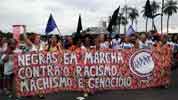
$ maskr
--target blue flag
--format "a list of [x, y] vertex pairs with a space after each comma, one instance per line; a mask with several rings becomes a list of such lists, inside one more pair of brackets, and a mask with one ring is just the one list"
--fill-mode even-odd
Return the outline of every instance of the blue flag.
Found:
[[57, 25], [52, 15], [51, 13], [47, 24], [45, 32], [47, 36], [48, 34], [48, 33], [52, 32], [56, 27], [57, 29]]
[[127, 32], [126, 33], [127, 36], [129, 36], [135, 33], [135, 31], [132, 26], [133, 25], [130, 25]]

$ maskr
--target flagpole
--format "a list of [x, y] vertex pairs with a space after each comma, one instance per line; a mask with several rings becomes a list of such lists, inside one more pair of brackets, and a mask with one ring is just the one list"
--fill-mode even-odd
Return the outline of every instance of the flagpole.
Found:
[[[62, 37], [62, 35], [56, 23], [57, 28], [56, 26], [56, 28], [61, 37]], [[63, 41], [63, 39], [59, 39], [59, 40], [61, 43], [62, 48], [64, 48]]]
[[161, 35], [163, 32], [163, 14], [164, 4], [164, 0], [162, 0], [162, 4], [161, 13]]
[[58, 25], [56, 28], [60, 35], [62, 35], [58, 27]]

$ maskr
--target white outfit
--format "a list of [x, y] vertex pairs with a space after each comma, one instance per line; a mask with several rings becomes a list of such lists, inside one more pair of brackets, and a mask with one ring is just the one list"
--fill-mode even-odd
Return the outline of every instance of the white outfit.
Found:
[[100, 48], [103, 49], [109, 48], [109, 42], [107, 41], [103, 43], [100, 43]]
[[[8, 61], [5, 63], [4, 64], [4, 75], [11, 75], [13, 72], [13, 56], [12, 55], [8, 55], [9, 57]], [[1, 57], [1, 60], [2, 58], [3, 60], [6, 55], [5, 54]]]
[[150, 40], [146, 40], [146, 42], [145, 42], [148, 47], [148, 48], [152, 48], [155, 43], [154, 41]]
[[154, 44], [155, 43], [151, 40], [146, 40], [144, 44], [143, 42], [139, 40], [139, 48], [141, 49], [148, 48], [152, 48], [152, 47]]
[[112, 43], [112, 49], [120, 49], [121, 48], [120, 45], [121, 39], [120, 38], [118, 39], [113, 39], [111, 45]]
[[[4, 75], [11, 75], [13, 72], [14, 61], [13, 58], [13, 54], [9, 55], [4, 54], [1, 56], [1, 60], [2, 60], [7, 56], [9, 56], [9, 58], [7, 62], [5, 63], [4, 64]], [[16, 49], [15, 51], [14, 49], [14, 53], [19, 53], [22, 51], [20, 49]]]
[[167, 44], [173, 47], [175, 46], [175, 43], [173, 42], [167, 42]]
[[83, 44], [81, 47], [82, 50], [86, 51], [87, 49]]
[[40, 51], [44, 50], [45, 45], [44, 47], [45, 44], [41, 43], [40, 43], [39, 47], [33, 44], [30, 51]]
[[133, 44], [129, 43], [123, 43], [125, 42], [121, 43], [120, 47], [124, 49], [134, 48], [133, 47], [135, 46]]
[[148, 44], [147, 46], [146, 41], [144, 44], [143, 42], [139, 40], [139, 48], [141, 49], [148, 48]]

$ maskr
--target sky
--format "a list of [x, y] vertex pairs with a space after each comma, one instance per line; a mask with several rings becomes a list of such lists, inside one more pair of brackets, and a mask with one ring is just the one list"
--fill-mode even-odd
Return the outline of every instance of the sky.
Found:
[[[72, 34], [72, 32], [76, 31], [79, 13], [82, 17], [82, 22], [83, 28], [99, 26], [101, 21], [104, 20], [108, 20], [108, 16], [111, 16], [113, 12], [119, 5], [122, 7], [126, 4], [131, 7], [135, 7], [141, 12], [142, 9], [145, 4], [146, 0], [1, 0], [0, 7], [0, 30], [4, 32], [12, 32], [12, 25], [18, 24], [27, 26], [27, 31], [30, 32], [35, 32], [44, 33], [46, 26], [50, 14], [51, 12], [62, 34]], [[178, 22], [177, 17], [178, 19], [178, 14], [176, 14], [171, 17], [170, 26], [170, 31], [173, 32], [177, 31], [178, 33]], [[145, 20], [142, 16], [142, 14], [141, 13], [138, 19], [138, 24], [137, 28], [135, 27], [138, 31], [144, 31], [145, 29]], [[160, 27], [160, 17], [155, 18], [155, 22], [158, 28], [159, 31]], [[166, 32], [166, 20], [167, 16], [164, 16], [164, 29]], [[151, 29], [151, 22], [150, 20], [149, 29]], [[160, 3], [161, 3], [161, 0], [155, 0]], [[123, 29], [120, 31], [123, 32]]]

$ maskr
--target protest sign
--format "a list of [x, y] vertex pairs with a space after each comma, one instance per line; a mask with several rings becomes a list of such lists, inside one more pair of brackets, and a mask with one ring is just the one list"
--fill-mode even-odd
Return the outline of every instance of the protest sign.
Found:
[[46, 51], [38, 52], [31, 52], [23, 54], [16, 54], [14, 64], [15, 65], [14, 70], [15, 74], [16, 86], [17, 95], [23, 96], [36, 95], [43, 93], [49, 93], [61, 91], [80, 91], [91, 92], [107, 90], [137, 89], [154, 87], [169, 84], [170, 80], [169, 75], [170, 77], [170, 71], [171, 53], [168, 47], [157, 49], [142, 49], [136, 50], [138, 49], [120, 50], [102, 50], [98, 51], [94, 50], [89, 50], [84, 52], [66, 51], [62, 54], [55, 52], [44, 52]]

